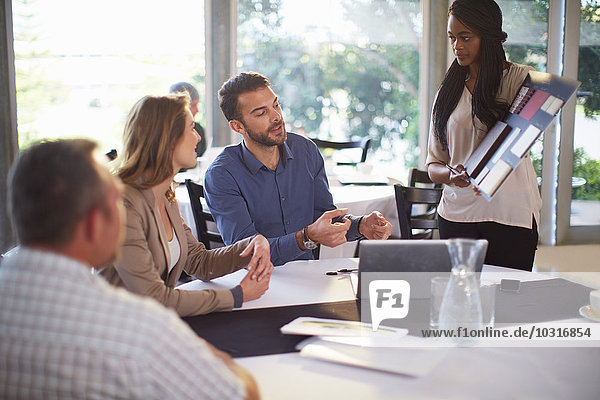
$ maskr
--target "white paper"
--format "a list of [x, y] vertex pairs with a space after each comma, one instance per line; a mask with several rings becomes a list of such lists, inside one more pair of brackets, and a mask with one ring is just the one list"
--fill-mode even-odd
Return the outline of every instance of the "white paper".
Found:
[[511, 151], [512, 153], [521, 158], [524, 156], [527, 151], [533, 144], [536, 139], [540, 133], [540, 129], [536, 128], [534, 125], [530, 125], [523, 133], [512, 148]]
[[373, 332], [370, 324], [357, 321], [352, 321], [311, 317], [299, 317], [280, 328], [281, 332], [285, 334], [306, 335], [340, 336], [361, 337], [366, 337], [374, 339], [387, 339], [392, 341], [397, 341], [409, 332], [405, 329], [396, 328], [384, 326], [380, 326], [378, 330]]
[[301, 356], [376, 370], [419, 377], [427, 375], [442, 361], [446, 354], [446, 349], [419, 349], [395, 347], [391, 348], [387, 347], [380, 348], [374, 347], [366, 347], [330, 342], [316, 338], [305, 343], [300, 352]]
[[484, 180], [480, 183], [479, 187], [480, 191], [492, 196], [498, 188], [502, 183], [506, 177], [511, 171], [512, 167], [503, 160], [499, 160], [494, 166]]
[[[340, 268], [353, 269], [358, 268], [358, 259], [337, 258], [324, 260], [302, 260], [290, 262], [273, 270], [268, 291], [258, 299], [243, 303], [242, 309], [249, 309], [330, 302], [355, 300], [356, 296], [351, 287], [349, 274], [330, 276], [325, 274], [329, 271], [335, 271]], [[206, 282], [195, 280], [177, 287], [180, 290], [228, 289], [237, 285], [247, 275], [247, 270], [240, 270], [225, 276]]]
[[[319, 336], [319, 339], [324, 341], [356, 346], [367, 347], [383, 347], [387, 348], [394, 347], [399, 347], [417, 349], [423, 349], [436, 350], [441, 347], [440, 343], [441, 341], [430, 338], [425, 338], [409, 335], [398, 337], [393, 337], [389, 336], [383, 337], [370, 337], [366, 336], [356, 337], [332, 336]], [[445, 345], [445, 347], [456, 347], [452, 342], [451, 346]]]

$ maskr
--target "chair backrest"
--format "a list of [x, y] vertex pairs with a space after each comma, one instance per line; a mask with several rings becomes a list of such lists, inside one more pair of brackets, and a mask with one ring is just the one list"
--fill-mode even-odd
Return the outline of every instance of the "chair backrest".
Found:
[[[185, 183], [189, 195], [195, 223], [196, 223], [197, 235], [198, 240], [204, 244], [207, 249], [211, 249], [212, 247], [220, 247], [225, 244], [220, 234], [216, 231], [209, 230], [207, 222], [214, 222], [214, 219], [211, 213], [202, 206], [201, 198], [204, 198], [204, 191], [202, 185], [194, 182], [186, 178]], [[212, 245], [216, 243], [216, 246]]]
[[[395, 184], [394, 187], [400, 229], [401, 235], [401, 239], [431, 239], [433, 236], [433, 231], [438, 228], [437, 211], [437, 207], [441, 198], [442, 192], [442, 188], [427, 188], [407, 187], [400, 184]], [[425, 205], [427, 210], [425, 213], [417, 214], [413, 211], [413, 205]], [[413, 233], [413, 229], [419, 230]]]
[[427, 171], [416, 169], [418, 168], [411, 168], [409, 172], [409, 186], [414, 187], [433, 187], [440, 188], [443, 186], [440, 184], [434, 184], [431, 180], [429, 176]]
[[[427, 171], [415, 168], [411, 168], [409, 172], [409, 186], [413, 187], [436, 188], [442, 188], [442, 184], [436, 184], [432, 182], [429, 176]], [[413, 207], [413, 218], [426, 218], [431, 215], [435, 213], [437, 209], [437, 203], [436, 205], [426, 206], [428, 207], [421, 206], [417, 206]], [[419, 214], [415, 211], [422, 212]]]
[[329, 148], [337, 150], [341, 149], [362, 148], [362, 154], [359, 162], [338, 162], [338, 164], [343, 165], [355, 165], [358, 163], [362, 163], [366, 161], [367, 153], [371, 143], [371, 137], [366, 137], [360, 140], [350, 141], [341, 141], [343, 142], [325, 140], [314, 138], [310, 139], [316, 144], [318, 148]]

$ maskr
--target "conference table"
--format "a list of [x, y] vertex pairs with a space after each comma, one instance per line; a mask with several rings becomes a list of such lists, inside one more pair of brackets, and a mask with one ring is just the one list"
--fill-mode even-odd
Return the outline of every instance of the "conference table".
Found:
[[[184, 319], [199, 335], [231, 355], [254, 376], [264, 399], [396, 399], [413, 398], [442, 399], [567, 399], [596, 399], [600, 390], [600, 341], [567, 345], [554, 342], [534, 342], [526, 346], [455, 347], [391, 349], [388, 356], [395, 357], [400, 366], [405, 363], [407, 373], [390, 373], [377, 370], [377, 364], [367, 368], [319, 359], [293, 350], [294, 343], [302, 344], [305, 336], [281, 335], [279, 328], [298, 316], [317, 317], [336, 316], [340, 319], [357, 319], [351, 304], [356, 304], [355, 281], [350, 274], [326, 275], [330, 270], [357, 268], [359, 260], [354, 257], [308, 261], [293, 261], [273, 270], [269, 291], [259, 299], [247, 302], [238, 310]], [[580, 316], [577, 310], [585, 304], [590, 289], [552, 276], [485, 265], [480, 279], [498, 283], [502, 279], [519, 279], [524, 290], [529, 287], [554, 291], [556, 303], [523, 299], [524, 307], [545, 313], [547, 308], [556, 307], [563, 309], [551, 323], [583, 325], [595, 329], [597, 339], [600, 326]], [[242, 270], [209, 282], [193, 281], [178, 287], [184, 290], [215, 288], [231, 288], [239, 283], [247, 271]], [[410, 373], [415, 364], [423, 364], [425, 373]]]

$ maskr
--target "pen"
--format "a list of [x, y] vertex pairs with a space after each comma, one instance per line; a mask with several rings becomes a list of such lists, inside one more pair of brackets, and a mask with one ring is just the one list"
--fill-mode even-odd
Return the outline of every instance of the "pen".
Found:
[[343, 273], [348, 273], [357, 271], [358, 269], [341, 268], [336, 271], [328, 271], [327, 270], [326, 275], [337, 275]]
[[[444, 165], [446, 166], [448, 170], [455, 174], [459, 174], [464, 171], [462, 171], [460, 171], [450, 165], [446, 163]], [[465, 174], [467, 175], [467, 178], [470, 178], [466, 170], [464, 170]]]
[[455, 174], [459, 174], [461, 172], [457, 170], [457, 169], [446, 163], [443, 165], [445, 165], [447, 169], [451, 171], [451, 172]]

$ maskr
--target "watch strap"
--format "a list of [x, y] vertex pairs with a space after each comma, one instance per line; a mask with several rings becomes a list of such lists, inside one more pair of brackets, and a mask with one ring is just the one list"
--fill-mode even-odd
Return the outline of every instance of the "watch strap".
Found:
[[307, 227], [304, 227], [302, 232], [303, 236], [303, 241], [304, 245], [307, 249], [314, 250], [318, 245], [319, 244], [309, 238], [307, 232]]

